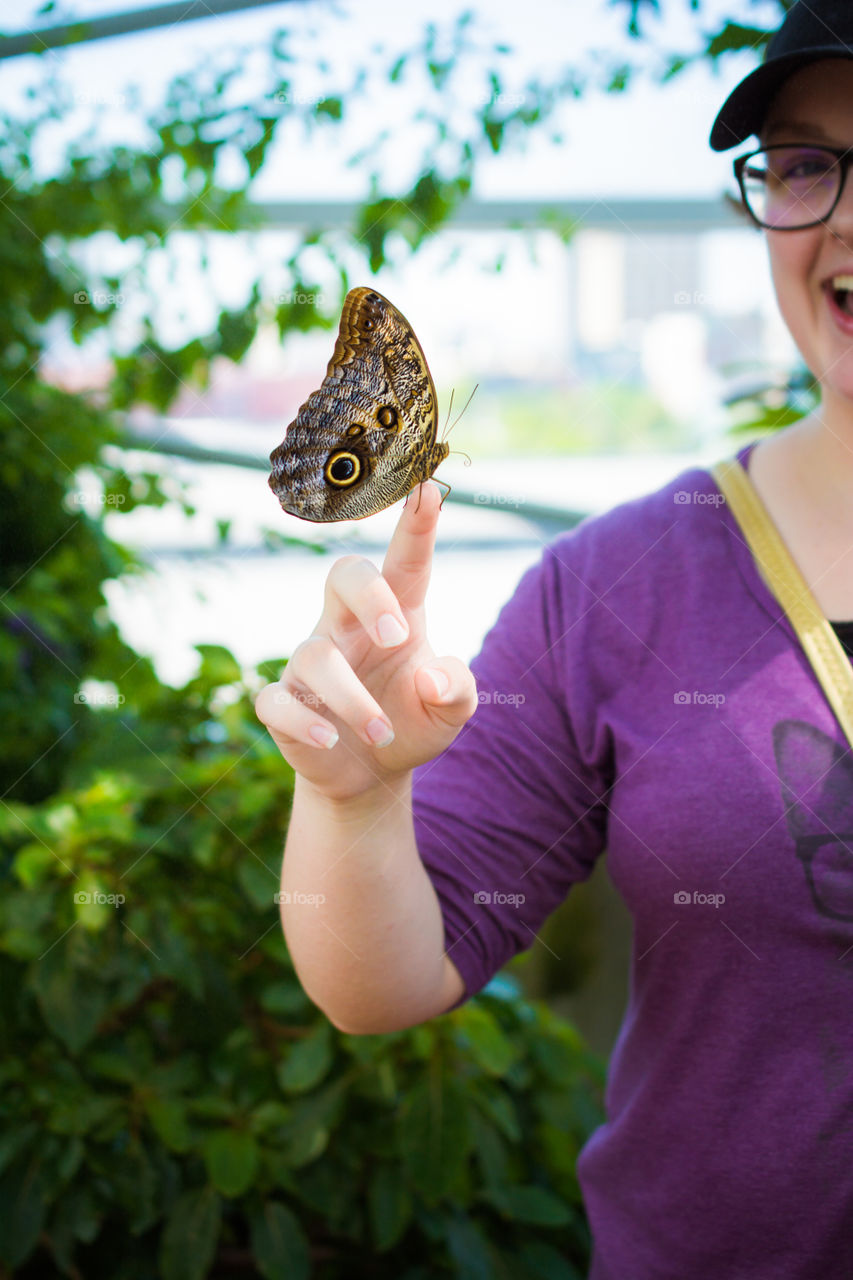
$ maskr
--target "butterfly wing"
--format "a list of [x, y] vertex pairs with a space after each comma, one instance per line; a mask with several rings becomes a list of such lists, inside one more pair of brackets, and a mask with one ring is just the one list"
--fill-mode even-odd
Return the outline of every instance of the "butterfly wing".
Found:
[[388, 300], [371, 288], [361, 287], [350, 291], [345, 300], [335, 346], [321, 387], [310, 395], [287, 430], [284, 441], [271, 455], [270, 485], [285, 511], [312, 522], [359, 519], [388, 507], [431, 475], [450, 447], [436, 442], [437, 404], [433, 381], [420, 344], [407, 320]]

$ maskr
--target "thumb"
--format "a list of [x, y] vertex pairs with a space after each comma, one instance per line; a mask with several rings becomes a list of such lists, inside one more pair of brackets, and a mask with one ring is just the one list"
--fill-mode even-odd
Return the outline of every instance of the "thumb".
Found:
[[424, 704], [441, 712], [441, 718], [448, 724], [461, 727], [474, 713], [478, 703], [476, 682], [472, 672], [460, 659], [453, 656], [431, 659], [427, 664], [416, 671], [414, 679], [416, 691]]

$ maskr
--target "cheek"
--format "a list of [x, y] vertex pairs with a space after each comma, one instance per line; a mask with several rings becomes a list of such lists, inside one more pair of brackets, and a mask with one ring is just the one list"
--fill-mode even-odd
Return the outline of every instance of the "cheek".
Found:
[[819, 247], [819, 237], [814, 235], [811, 228], [801, 232], [781, 233], [766, 232], [766, 243], [772, 279], [780, 311], [800, 350], [809, 330], [809, 324], [813, 314], [813, 303], [809, 300], [814, 281], [813, 270]]

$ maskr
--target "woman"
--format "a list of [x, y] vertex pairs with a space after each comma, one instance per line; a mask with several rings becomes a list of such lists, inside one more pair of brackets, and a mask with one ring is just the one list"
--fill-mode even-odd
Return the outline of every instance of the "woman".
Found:
[[[577, 1167], [595, 1242], [590, 1280], [848, 1280], [853, 1265], [853, 756], [787, 618], [767, 587], [709, 472], [696, 469], [555, 539], [521, 580], [471, 667], [433, 653], [426, 638], [424, 607], [440, 494], [431, 483], [402, 512], [381, 573], [358, 556], [334, 563], [318, 628], [295, 652], [280, 683], [262, 690], [256, 709], [298, 776], [283, 869], [282, 889], [326, 895], [323, 908], [285, 907], [282, 924], [307, 993], [342, 1031], [375, 1034], [419, 1023], [463, 1002], [521, 949], [607, 847], [609, 870], [635, 919], [630, 1000], [609, 1070], [606, 1122], [584, 1146]], [[808, 419], [737, 453], [826, 615], [847, 642], [853, 640], [853, 253], [853, 191], [843, 153], [853, 142], [853, 5], [809, 0], [792, 8], [760, 67], [733, 92], [715, 122], [711, 146], [721, 151], [757, 133], [762, 151], [739, 166], [748, 207], [763, 225], [781, 314], [821, 387], [821, 405]]]

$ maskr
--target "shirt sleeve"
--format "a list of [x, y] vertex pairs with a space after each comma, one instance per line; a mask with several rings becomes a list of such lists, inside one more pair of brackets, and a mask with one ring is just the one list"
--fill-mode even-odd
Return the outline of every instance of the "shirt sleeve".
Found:
[[608, 791], [612, 781], [612, 746], [607, 733], [597, 730], [590, 667], [585, 658], [595, 597], [573, 565], [580, 526], [547, 546], [538, 563], [526, 571], [470, 665], [477, 682], [479, 702], [475, 713], [444, 753], [413, 772], [413, 811], [417, 848], [439, 898], [444, 922], [446, 951], [464, 979], [466, 991], [453, 1009], [481, 989], [508, 960], [531, 946], [544, 920], [561, 904], [573, 884], [588, 877], [605, 844]]

